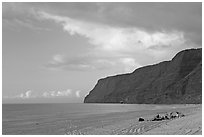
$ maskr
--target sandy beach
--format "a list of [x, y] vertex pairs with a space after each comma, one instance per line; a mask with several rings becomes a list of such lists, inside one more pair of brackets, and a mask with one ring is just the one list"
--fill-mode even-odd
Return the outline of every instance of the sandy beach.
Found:
[[[41, 135], [58, 135], [62, 134], [73, 135], [135, 135], [139, 134], [152, 135], [158, 134], [165, 135], [184, 135], [188, 134], [192, 135], [196, 134], [201, 135], [202, 133], [202, 105], [193, 105], [195, 104], [186, 105], [137, 105], [136, 108], [141, 108], [137, 110], [134, 109], [135, 105], [125, 104], [118, 104], [117, 106], [113, 105], [112, 108], [118, 107], [122, 109], [116, 109], [108, 113], [104, 113], [90, 114], [78, 116], [76, 114], [70, 117], [67, 113], [60, 113], [56, 115], [53, 114], [48, 116], [44, 115], [31, 115], [29, 114], [25, 117], [24, 115], [23, 119], [13, 120], [4, 120], [2, 126], [3, 124], [2, 134], [12, 135], [13, 134], [17, 135], [21, 134], [34, 135], [36, 134]], [[176, 111], [181, 112], [186, 116], [174, 119], [158, 121], [151, 121], [152, 118], [158, 114], [174, 112]], [[94, 105], [90, 104], [91, 106], [100, 107], [109, 107], [111, 104]], [[139, 122], [137, 118], [142, 117], [146, 120], [145, 121]]]
[[[184, 107], [180, 107], [173, 109], [159, 109], [154, 111], [141, 114], [141, 116], [145, 118], [145, 122], [138, 122], [138, 120], [139, 116], [135, 117], [134, 116], [134, 112], [129, 112], [123, 115], [123, 114], [117, 116], [115, 117], [119, 117], [123, 116], [124, 117], [120, 120], [118, 119], [111, 122], [104, 121], [104, 125], [98, 126], [101, 124], [97, 124], [93, 127], [88, 127], [84, 129], [72, 132], [68, 132], [68, 134], [94, 134], [92, 135], [101, 134], [107, 134], [112, 135], [110, 134], [127, 135], [135, 135], [137, 134], [154, 135], [201, 135], [202, 133], [202, 106], [200, 105], [188, 105]], [[172, 112], [173, 111], [177, 111], [181, 112], [186, 115], [185, 116], [181, 118], [177, 118], [172, 120], [156, 121], [148, 121], [152, 118], [158, 113], [168, 112]]]

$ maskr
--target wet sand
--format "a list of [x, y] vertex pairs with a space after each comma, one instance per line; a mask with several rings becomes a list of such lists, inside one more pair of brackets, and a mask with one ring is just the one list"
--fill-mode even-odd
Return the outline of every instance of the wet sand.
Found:
[[[45, 135], [54, 134], [58, 134], [81, 135], [79, 134], [88, 135], [131, 135], [144, 134], [148, 135], [157, 134], [167, 135], [169, 134], [173, 135], [174, 134], [178, 135], [183, 134], [181, 135], [190, 134], [197, 134], [202, 135], [202, 105], [196, 105], [192, 104], [190, 105], [144, 105], [145, 109], [137, 111], [117, 112], [108, 113], [100, 114], [93, 114], [78, 118], [72, 119], [67, 119], [66, 114], [65, 116], [61, 116], [49, 118], [36, 119], [30, 120], [30, 119], [21, 121], [17, 123], [13, 122], [8, 123], [8, 122], [3, 123], [3, 129], [2, 134], [27, 134], [32, 135], [36, 134], [40, 135], [47, 134]], [[181, 118], [173, 119], [175, 120], [154, 121], [150, 121], [155, 115], [159, 113], [171, 112], [174, 111], [178, 111], [186, 115]], [[137, 121], [139, 117], [142, 117], [146, 120], [142, 122]]]

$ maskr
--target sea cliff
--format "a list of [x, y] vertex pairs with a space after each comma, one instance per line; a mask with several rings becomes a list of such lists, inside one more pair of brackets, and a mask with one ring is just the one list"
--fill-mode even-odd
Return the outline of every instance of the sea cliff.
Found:
[[122, 102], [126, 103], [149, 104], [190, 104], [194, 103], [198, 104], [202, 103], [202, 49], [201, 48], [197, 49], [190, 49], [184, 50], [178, 53], [174, 56], [172, 60], [168, 61], [161, 62], [157, 64], [147, 66], [136, 69], [134, 72], [120, 75], [112, 76], [98, 80], [97, 84], [95, 86], [85, 98], [83, 103], [117, 103]]

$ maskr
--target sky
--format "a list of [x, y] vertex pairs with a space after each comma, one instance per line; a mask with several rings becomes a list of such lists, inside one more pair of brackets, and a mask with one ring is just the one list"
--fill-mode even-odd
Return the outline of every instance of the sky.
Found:
[[3, 74], [2, 95], [3, 103], [79, 103], [83, 102], [85, 96], [92, 90], [99, 79], [114, 75], [133, 72], [137, 68], [167, 60], [171, 60], [176, 53], [185, 49], [202, 47], [202, 3], [108, 3], [31, 3], [6, 3], [4, 2], [2, 6], [2, 76]]

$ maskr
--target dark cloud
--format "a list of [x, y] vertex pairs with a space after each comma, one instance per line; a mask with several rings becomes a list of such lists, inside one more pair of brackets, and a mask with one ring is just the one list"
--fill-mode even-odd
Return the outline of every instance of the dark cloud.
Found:
[[103, 17], [107, 19], [104, 20], [110, 24], [114, 24], [121, 25], [129, 27], [130, 26], [136, 26], [144, 29], [148, 31], [153, 31], [172, 30], [176, 30], [185, 32], [185, 36], [195, 42], [201, 46], [202, 24], [202, 4], [200, 3], [123, 3], [125, 4], [117, 3], [113, 3], [109, 4], [106, 4], [100, 5], [104, 7], [103, 13]]
[[18, 13], [20, 19], [20, 13], [23, 13], [23, 17], [30, 17], [28, 10], [41, 10], [45, 11], [49, 13], [57, 14], [63, 16], [67, 16], [72, 18], [77, 19], [94, 22], [99, 22], [105, 24], [122, 27], [138, 27], [149, 31], [176, 30], [185, 32], [185, 37], [200, 46], [202, 41], [202, 3], [197, 2], [195, 3], [186, 2], [178, 3], [180, 2], [172, 3], [150, 3], [141, 3], [137, 2], [129, 3], [131, 2], [123, 3], [111, 3], [113, 2], [107, 3], [77, 3], [71, 2], [63, 3], [59, 3], [53, 2], [55, 3], [3, 3], [3, 18], [12, 18], [13, 14], [10, 14], [15, 10], [15, 18]]
[[67, 3], [65, 4], [52, 5], [60, 8], [57, 9], [62, 9], [63, 14], [74, 18], [78, 18], [86, 20], [90, 20], [99, 22], [115, 26], [133, 27], [134, 26], [145, 29], [145, 30], [150, 31], [172, 30], [176, 30], [185, 32], [185, 36], [195, 42], [201, 46], [202, 24], [202, 3]]

